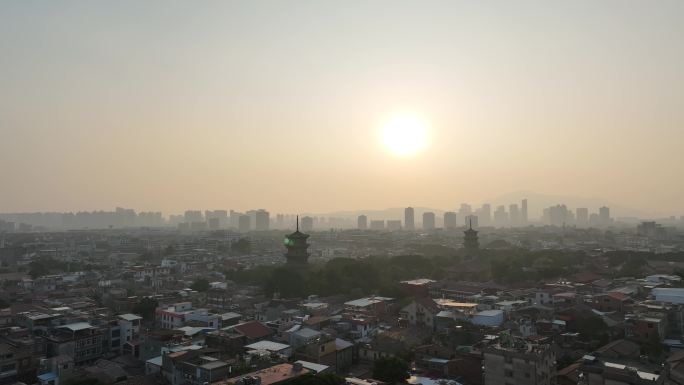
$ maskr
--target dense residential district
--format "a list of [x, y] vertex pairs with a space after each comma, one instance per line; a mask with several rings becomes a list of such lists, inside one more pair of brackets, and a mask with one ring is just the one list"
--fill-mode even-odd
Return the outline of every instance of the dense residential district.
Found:
[[483, 213], [445, 214], [441, 227], [432, 213], [422, 213], [422, 227], [414, 225], [414, 209], [406, 208], [404, 221], [377, 222], [360, 215], [355, 226], [335, 226], [335, 221], [279, 215], [274, 222], [263, 209], [252, 216], [191, 212], [170, 225], [157, 214], [122, 211], [81, 215], [3, 217], [0, 227], [0, 384], [57, 385], [165, 384], [169, 385], [376, 384], [477, 384], [496, 385], [545, 384], [684, 384], [684, 239], [681, 222], [618, 224], [603, 207], [597, 215], [578, 209], [576, 214], [559, 205], [545, 210], [545, 223], [527, 224], [527, 213], [512, 207], [484, 223]]

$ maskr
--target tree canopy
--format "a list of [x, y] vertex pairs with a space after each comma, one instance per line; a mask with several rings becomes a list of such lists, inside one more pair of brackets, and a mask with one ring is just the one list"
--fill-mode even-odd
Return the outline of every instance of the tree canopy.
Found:
[[210, 284], [208, 280], [203, 278], [198, 278], [200, 279], [195, 280], [191, 286], [189, 287], [193, 290], [201, 292], [205, 292], [210, 289]]
[[380, 358], [374, 361], [373, 372], [373, 378], [390, 383], [399, 383], [410, 377], [409, 374], [409, 366], [407, 362], [397, 357], [388, 357], [384, 358]]

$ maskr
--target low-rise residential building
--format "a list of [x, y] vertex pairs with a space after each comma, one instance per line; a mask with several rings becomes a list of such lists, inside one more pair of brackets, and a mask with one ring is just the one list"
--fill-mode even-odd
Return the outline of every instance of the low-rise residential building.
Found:
[[51, 330], [49, 334], [45, 337], [46, 345], [46, 354], [48, 358], [63, 355], [72, 357], [75, 366], [81, 366], [93, 363], [102, 356], [103, 350], [103, 334], [101, 330], [86, 322], [79, 322], [61, 326]]
[[494, 344], [484, 349], [484, 385], [529, 385], [533, 384], [544, 385], [553, 383], [556, 370], [555, 354], [549, 345], [541, 345], [504, 335]]
[[640, 314], [629, 314], [625, 316], [625, 337], [640, 342], [649, 342], [660, 341], [665, 338], [667, 326], [667, 321], [666, 316], [660, 313], [654, 313], [650, 314], [646, 313]]

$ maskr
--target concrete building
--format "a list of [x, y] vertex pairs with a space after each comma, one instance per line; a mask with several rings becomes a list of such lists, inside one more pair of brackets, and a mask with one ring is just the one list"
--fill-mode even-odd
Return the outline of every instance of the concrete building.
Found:
[[502, 335], [497, 343], [484, 349], [484, 385], [549, 385], [553, 383], [556, 370], [555, 354], [549, 345], [538, 345], [507, 335]]
[[447, 230], [453, 230], [457, 228], [458, 227], [457, 218], [457, 214], [454, 212], [446, 212], [444, 215], [444, 228]]
[[504, 320], [504, 312], [501, 310], [484, 310], [473, 315], [470, 323], [481, 326], [496, 327], [500, 326]]
[[387, 230], [390, 231], [399, 231], [402, 229], [402, 225], [401, 220], [388, 220], [387, 223]]
[[414, 231], [415, 229], [415, 216], [414, 209], [411, 207], [407, 207], [404, 211], [404, 226], [405, 230], [410, 231]]
[[357, 219], [357, 228], [361, 230], [365, 230], [368, 229], [368, 219], [366, 215], [359, 215]]
[[314, 220], [312, 217], [308, 216], [304, 216], [301, 220], [301, 230], [306, 233], [308, 233], [314, 230]]
[[509, 213], [510, 225], [513, 227], [520, 226], [522, 221], [521, 215], [518, 204], [512, 204], [510, 205], [509, 206]]
[[611, 226], [610, 209], [604, 206], [599, 208], [599, 222], [600, 226], [605, 227]]
[[585, 227], [589, 226], [589, 210], [586, 208], [577, 208], [576, 211], [576, 225], [579, 227]]
[[371, 220], [370, 223], [370, 230], [380, 231], [385, 230], [385, 221], [383, 220]]
[[238, 227], [238, 231], [243, 232], [249, 232], [251, 229], [251, 217], [248, 215], [240, 215], [239, 218]]
[[423, 229], [427, 231], [435, 229], [435, 214], [432, 212], [425, 212], [423, 215], [423, 221], [422, 225]]
[[258, 209], [255, 214], [255, 231], [268, 231], [270, 227], [270, 213], [263, 209]]
[[94, 363], [103, 355], [103, 334], [101, 330], [86, 322], [75, 322], [77, 323], [68, 324], [52, 330], [49, 335], [45, 337], [46, 353], [47, 358], [65, 355], [72, 357], [75, 366], [82, 366]]
[[475, 228], [479, 227], [479, 217], [475, 215], [469, 215], [465, 217], [464, 225], [467, 227], [471, 227]]

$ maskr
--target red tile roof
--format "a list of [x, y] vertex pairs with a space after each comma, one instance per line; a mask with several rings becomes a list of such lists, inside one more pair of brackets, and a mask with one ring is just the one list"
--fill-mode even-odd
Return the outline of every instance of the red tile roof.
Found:
[[606, 295], [616, 300], [621, 301], [625, 301], [630, 299], [631, 298], [627, 295], [623, 293], [617, 292], [610, 292], [606, 294]]
[[240, 324], [236, 325], [232, 328], [234, 330], [251, 340], [256, 339], [264, 338], [269, 336], [274, 333], [270, 328], [258, 321], [250, 321]]

